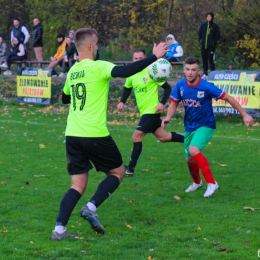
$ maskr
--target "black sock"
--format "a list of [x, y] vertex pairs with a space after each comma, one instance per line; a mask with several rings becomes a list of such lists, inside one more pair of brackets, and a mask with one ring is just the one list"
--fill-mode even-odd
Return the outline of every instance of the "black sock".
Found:
[[177, 142], [184, 143], [184, 134], [175, 132], [171, 132], [172, 135], [171, 142]]
[[130, 171], [133, 172], [134, 172], [134, 170], [136, 166], [138, 160], [142, 151], [142, 142], [134, 142], [133, 149], [130, 160], [129, 166], [128, 166]]
[[62, 200], [61, 200], [59, 213], [57, 218], [57, 222], [56, 225], [59, 225], [66, 226], [70, 217], [71, 214], [77, 203], [81, 197], [81, 195], [77, 190], [70, 188], [64, 196]]
[[120, 183], [118, 177], [114, 176], [115, 175], [110, 175], [100, 183], [97, 189], [97, 190], [93, 196], [90, 201], [92, 203], [97, 207], [101, 205], [118, 187]]

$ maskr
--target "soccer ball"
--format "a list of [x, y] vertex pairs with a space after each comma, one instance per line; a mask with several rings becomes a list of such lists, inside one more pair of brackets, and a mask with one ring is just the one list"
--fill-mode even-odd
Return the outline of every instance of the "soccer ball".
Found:
[[170, 63], [165, 59], [161, 58], [162, 59], [159, 59], [153, 63], [149, 65], [148, 70], [149, 77], [154, 81], [157, 82], [162, 82], [167, 81], [170, 77], [172, 73], [172, 67]]

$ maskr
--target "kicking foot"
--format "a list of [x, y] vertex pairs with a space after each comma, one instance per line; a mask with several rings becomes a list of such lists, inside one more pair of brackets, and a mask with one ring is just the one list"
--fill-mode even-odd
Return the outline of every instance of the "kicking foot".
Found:
[[72, 234], [70, 234], [70, 233], [66, 231], [62, 233], [61, 234], [53, 230], [52, 233], [52, 235], [51, 240], [54, 241], [59, 241], [63, 239], [68, 238], [75, 237], [73, 238], [77, 237], [76, 235]]
[[185, 191], [186, 192], [194, 191], [201, 188], [202, 188], [203, 184], [201, 180], [200, 184], [196, 184], [194, 181]]
[[209, 183], [207, 184], [208, 186], [206, 191], [204, 195], [204, 197], [209, 197], [215, 193], [215, 190], [216, 192], [219, 188], [219, 186], [217, 182], [215, 183], [217, 184], [213, 184]]
[[98, 219], [98, 215], [93, 211], [90, 210], [86, 204], [84, 207], [83, 206], [80, 212], [80, 216], [84, 219], [87, 220], [90, 224], [92, 229], [96, 232], [102, 234], [104, 234], [104, 228], [100, 223]]

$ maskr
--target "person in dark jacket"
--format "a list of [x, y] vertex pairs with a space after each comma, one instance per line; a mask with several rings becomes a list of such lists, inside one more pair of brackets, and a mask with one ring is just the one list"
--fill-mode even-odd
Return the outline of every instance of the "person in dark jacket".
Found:
[[17, 39], [17, 38], [14, 37], [12, 41], [12, 44], [11, 53], [6, 56], [6, 62], [0, 66], [3, 68], [7, 68], [7, 71], [6, 71], [2, 74], [7, 75], [12, 75], [11, 69], [10, 71], [12, 61], [21, 61], [25, 59], [26, 58], [25, 53], [25, 49], [24, 44], [20, 43]]
[[62, 60], [62, 73], [60, 73], [59, 77], [61, 77], [65, 76], [65, 71], [66, 73], [67, 68], [70, 69], [76, 61], [77, 59], [78, 61], [78, 55], [77, 50], [75, 45], [72, 41], [72, 40], [69, 36], [67, 37], [66, 38], [66, 47], [64, 56]]
[[37, 61], [41, 61], [43, 60], [42, 55], [43, 43], [42, 39], [43, 31], [43, 26], [40, 21], [39, 18], [34, 18], [33, 23], [34, 23], [33, 40], [33, 45], [35, 53], [35, 54]]
[[201, 52], [203, 63], [203, 71], [204, 75], [201, 77], [206, 80], [207, 80], [208, 72], [208, 60], [209, 62], [211, 71], [215, 70], [215, 50], [217, 43], [220, 38], [220, 32], [219, 28], [217, 24], [213, 22], [214, 16], [213, 12], [209, 12], [208, 14], [207, 12], [207, 22], [203, 23], [200, 28], [199, 33], [199, 41], [201, 45]]

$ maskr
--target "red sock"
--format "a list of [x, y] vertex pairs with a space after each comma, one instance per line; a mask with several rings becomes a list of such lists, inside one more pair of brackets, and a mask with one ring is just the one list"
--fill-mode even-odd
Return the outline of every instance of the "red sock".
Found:
[[193, 180], [196, 184], [200, 184], [201, 180], [199, 172], [199, 167], [196, 162], [192, 164], [188, 164], [189, 171], [191, 176]]
[[201, 153], [191, 157], [194, 159], [198, 166], [201, 171], [202, 174], [206, 182], [209, 183], [215, 184], [215, 181], [211, 171], [207, 160], [205, 156]]

